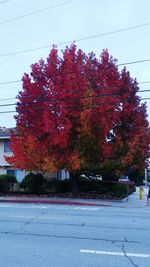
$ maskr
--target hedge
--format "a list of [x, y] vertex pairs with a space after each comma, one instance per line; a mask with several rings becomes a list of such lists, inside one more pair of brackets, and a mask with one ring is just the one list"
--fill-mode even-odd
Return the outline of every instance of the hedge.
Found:
[[43, 186], [44, 180], [43, 175], [39, 173], [35, 174], [31, 172], [29, 173], [24, 177], [23, 181], [22, 181], [20, 186], [26, 190], [24, 191], [27, 191], [31, 193], [37, 194], [43, 192]]
[[17, 182], [16, 177], [12, 175], [6, 174], [2, 175], [0, 175], [0, 192], [5, 193], [9, 192], [10, 188], [11, 185]]
[[[122, 182], [110, 181], [99, 181], [87, 180], [83, 180], [78, 182], [78, 188], [79, 192], [88, 193], [96, 192], [102, 194], [109, 194], [118, 197], [125, 197], [135, 191], [135, 186], [134, 182], [126, 183]], [[61, 193], [70, 192], [72, 187], [71, 186], [71, 182], [70, 180], [67, 180], [63, 181], [51, 181], [47, 183], [47, 188], [48, 192], [57, 193]]]

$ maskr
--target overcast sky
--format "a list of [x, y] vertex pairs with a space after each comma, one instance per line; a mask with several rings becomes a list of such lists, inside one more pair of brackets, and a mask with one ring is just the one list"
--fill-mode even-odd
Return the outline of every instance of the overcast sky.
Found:
[[[30, 0], [0, 0], [0, 35], [1, 39], [0, 47], [0, 126], [11, 127], [15, 127], [15, 121], [13, 117], [15, 113], [10, 113], [6, 114], [1, 112], [15, 110], [15, 106], [3, 107], [4, 104], [12, 104], [16, 102], [15, 98], [19, 90], [21, 90], [21, 83], [8, 83], [13, 81], [17, 81], [21, 79], [24, 72], [30, 72], [30, 65], [38, 61], [41, 57], [45, 59], [48, 55], [52, 44], [66, 43], [86, 37], [90, 37], [96, 35], [100, 37], [83, 40], [76, 42], [78, 47], [87, 52], [93, 51], [98, 57], [103, 49], [107, 48], [112, 56], [118, 60], [118, 64], [137, 61], [139, 60], [150, 59], [150, 2], [149, 0], [91, 0]], [[150, 81], [150, 61], [127, 65], [127, 68], [130, 72], [132, 77], [137, 79], [138, 82], [145, 82]], [[102, 34], [149, 23], [149, 25], [103, 36]], [[15, 54], [15, 52], [38, 48], [46, 46], [48, 48], [33, 51]], [[140, 83], [140, 90], [150, 89], [150, 83]], [[142, 98], [150, 97], [150, 92], [139, 93]], [[147, 100], [149, 118], [150, 120], [150, 100]], [[61, 45], [57, 47], [62, 50], [66, 45]], [[32, 13], [29, 17], [25, 15]], [[2, 99], [13, 98], [8, 100]]]

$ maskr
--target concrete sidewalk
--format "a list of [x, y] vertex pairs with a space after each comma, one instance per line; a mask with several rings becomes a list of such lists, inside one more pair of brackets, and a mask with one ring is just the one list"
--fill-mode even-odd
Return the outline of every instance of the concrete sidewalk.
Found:
[[134, 208], [132, 207], [138, 208], [142, 208], [147, 206], [148, 204], [148, 200], [149, 190], [148, 186], [147, 188], [143, 186], [142, 189], [143, 187], [143, 197], [144, 198], [140, 199], [140, 187], [136, 187], [136, 191], [129, 196], [120, 203], [119, 204], [120, 207], [126, 207], [130, 208], [128, 207]]
[[15, 197], [5, 196], [1, 196], [0, 199], [0, 203], [21, 203], [26, 204], [24, 203], [41, 204], [54, 204], [71, 205], [90, 206], [103, 206], [112, 207], [133, 208], [142, 208], [147, 206], [148, 202], [148, 197], [149, 189], [144, 187], [143, 186], [144, 192], [143, 199], [140, 199], [139, 194], [139, 187], [137, 187], [135, 192], [128, 197], [122, 200], [107, 200], [87, 199], [78, 199], [64, 198], [60, 198], [40, 197], [21, 197], [17, 196]]

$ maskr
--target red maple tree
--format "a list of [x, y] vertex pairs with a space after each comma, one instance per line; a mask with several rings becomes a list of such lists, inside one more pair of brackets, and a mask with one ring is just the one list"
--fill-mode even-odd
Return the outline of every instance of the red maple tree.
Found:
[[66, 47], [62, 53], [62, 57], [59, 56], [57, 48], [53, 47], [46, 61], [41, 59], [38, 63], [31, 65], [31, 74], [24, 74], [22, 79], [23, 83], [22, 89], [18, 95], [16, 122], [16, 126], [17, 134], [12, 132], [11, 141], [11, 147], [14, 155], [6, 159], [17, 168], [29, 170], [52, 171], [66, 168], [74, 178], [78, 172], [98, 172], [102, 171], [104, 167], [113, 166], [115, 172], [122, 172], [130, 167], [143, 168], [145, 160], [148, 156], [149, 141], [150, 133], [147, 118], [146, 109], [146, 105], [140, 103], [140, 99], [137, 94], [139, 89], [136, 81], [131, 78], [129, 73], [125, 68], [119, 72], [116, 62], [109, 54], [107, 50], [103, 51], [100, 58], [98, 60], [93, 52], [87, 55], [80, 49], [78, 51], [76, 45], [72, 44], [70, 47]]

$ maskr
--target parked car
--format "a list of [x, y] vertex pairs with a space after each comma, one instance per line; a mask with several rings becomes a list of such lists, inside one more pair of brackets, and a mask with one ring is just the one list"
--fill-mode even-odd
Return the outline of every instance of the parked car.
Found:
[[128, 176], [126, 175], [124, 175], [119, 178], [119, 182], [130, 182], [130, 180]]
[[90, 180], [97, 180], [101, 181], [102, 180], [102, 176], [100, 175], [88, 175], [90, 176], [83, 174], [81, 174], [80, 177]]

